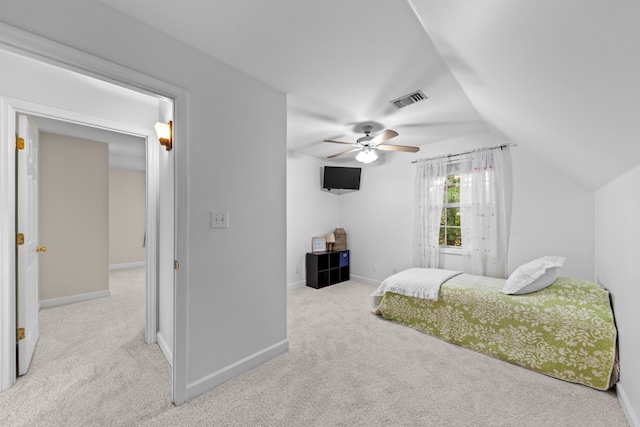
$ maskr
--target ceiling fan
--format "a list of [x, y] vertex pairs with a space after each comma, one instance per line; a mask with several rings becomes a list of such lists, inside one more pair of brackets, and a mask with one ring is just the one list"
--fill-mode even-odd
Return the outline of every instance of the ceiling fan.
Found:
[[378, 156], [375, 150], [390, 151], [394, 151], [415, 152], [419, 151], [419, 147], [396, 145], [389, 145], [385, 143], [399, 135], [397, 132], [392, 130], [386, 129], [375, 137], [370, 135], [373, 126], [365, 125], [362, 129], [365, 135], [357, 139], [356, 143], [352, 143], [328, 139], [323, 141], [332, 143], [345, 144], [355, 147], [354, 148], [326, 157], [333, 158], [350, 153], [359, 151], [355, 159], [363, 163], [370, 163], [378, 160]]

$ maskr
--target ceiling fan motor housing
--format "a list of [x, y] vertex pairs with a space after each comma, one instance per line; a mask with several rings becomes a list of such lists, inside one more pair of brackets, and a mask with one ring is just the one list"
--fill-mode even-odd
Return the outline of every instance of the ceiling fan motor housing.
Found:
[[375, 137], [369, 136], [368, 135], [363, 137], [362, 137], [357, 140], [357, 143], [363, 145], [369, 145], [368, 142], [372, 140]]
[[365, 134], [365, 136], [358, 139], [357, 138], [357, 143], [360, 144], [367, 146], [369, 145], [368, 142], [374, 138], [374, 137], [370, 136], [370, 134], [372, 130], [372, 126], [368, 125], [364, 125], [362, 129]]

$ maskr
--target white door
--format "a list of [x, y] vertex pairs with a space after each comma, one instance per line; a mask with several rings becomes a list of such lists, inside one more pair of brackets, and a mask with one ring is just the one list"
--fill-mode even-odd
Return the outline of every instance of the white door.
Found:
[[38, 241], [38, 131], [30, 117], [23, 115], [17, 115], [17, 121], [18, 137], [23, 139], [25, 148], [17, 150], [17, 187], [16, 196], [17, 200], [16, 231], [24, 236], [24, 243], [17, 246], [17, 270], [16, 274], [17, 284], [17, 328], [24, 328], [24, 338], [18, 341], [18, 375], [22, 375], [27, 372], [38, 338], [38, 254], [47, 248], [37, 248]]

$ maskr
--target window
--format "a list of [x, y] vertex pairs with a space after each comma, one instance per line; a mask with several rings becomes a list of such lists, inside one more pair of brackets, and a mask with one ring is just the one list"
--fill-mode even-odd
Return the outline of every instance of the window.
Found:
[[414, 245], [414, 264], [427, 268], [440, 268], [440, 254], [462, 255], [465, 273], [502, 278], [507, 276], [506, 259], [508, 244], [508, 210], [510, 194], [505, 191], [505, 182], [509, 183], [510, 177], [505, 178], [501, 146], [475, 150], [456, 156], [443, 156], [419, 160], [416, 171]]
[[443, 247], [451, 247], [460, 248], [462, 245], [461, 228], [460, 213], [460, 174], [449, 174], [446, 179], [443, 200], [443, 207], [440, 224], [439, 246]]

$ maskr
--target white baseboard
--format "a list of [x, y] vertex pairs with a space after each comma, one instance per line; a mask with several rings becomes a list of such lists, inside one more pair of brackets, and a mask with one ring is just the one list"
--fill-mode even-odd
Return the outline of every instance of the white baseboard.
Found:
[[289, 290], [299, 288], [306, 286], [306, 281], [298, 281], [300, 282], [296, 282], [289, 284], [287, 284], [287, 290]]
[[[356, 281], [375, 286], [380, 286], [381, 281], [376, 280], [363, 277], [354, 275], [350, 275], [350, 280]], [[288, 284], [287, 285], [287, 291], [294, 289], [299, 288], [306, 286], [306, 281], [300, 281]]]
[[245, 372], [267, 361], [289, 349], [289, 344], [288, 340], [284, 340], [253, 354], [230, 365], [188, 384], [186, 400], [190, 400], [208, 391], [232, 378]]
[[620, 403], [628, 422], [631, 427], [640, 427], [640, 423], [636, 414], [621, 383], [616, 383], [616, 392]]
[[157, 339], [157, 343], [159, 346], [163, 354], [167, 360], [170, 366], [173, 366], [173, 359], [171, 347], [164, 338], [162, 334], [159, 331], [156, 335]]
[[354, 274], [350, 275], [350, 279], [356, 281], [367, 284], [375, 286], [379, 286], [381, 282], [382, 281], [366, 278], [361, 276], [353, 275]]
[[106, 297], [110, 296], [110, 290], [106, 290], [104, 291], [100, 291], [82, 294], [72, 295], [64, 297], [53, 298], [49, 299], [41, 300], [39, 303], [39, 307], [40, 309], [84, 301], [92, 299]]
[[145, 261], [142, 261], [138, 262], [127, 263], [115, 264], [110, 264], [109, 266], [109, 270], [121, 269], [139, 267], [143, 267], [147, 264], [146, 263]]

